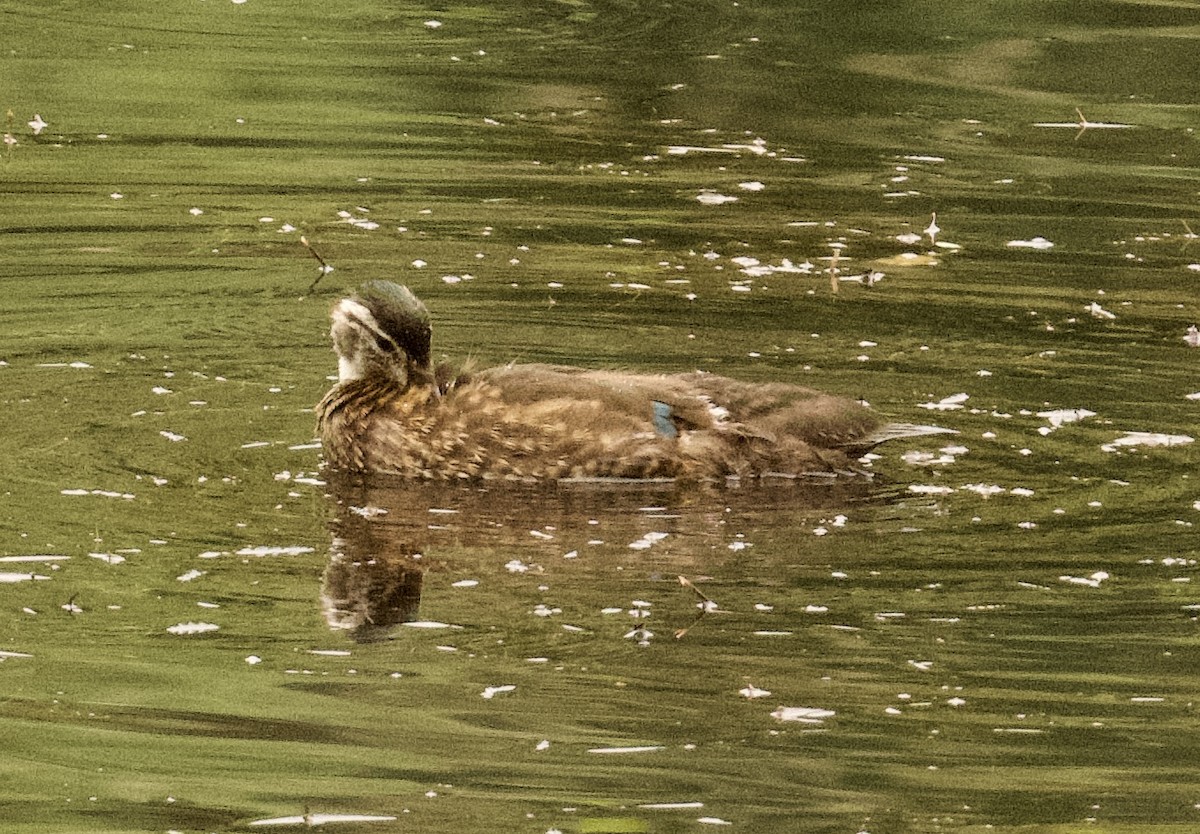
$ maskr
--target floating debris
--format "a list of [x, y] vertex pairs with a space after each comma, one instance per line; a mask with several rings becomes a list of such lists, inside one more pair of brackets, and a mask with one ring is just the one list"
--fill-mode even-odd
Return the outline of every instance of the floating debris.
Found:
[[305, 546], [263, 546], [245, 547], [240, 549], [235, 553], [238, 555], [251, 556], [300, 555], [314, 552], [314, 548]]
[[1090, 122], [1077, 107], [1076, 112], [1079, 118], [1077, 122], [1041, 123], [1034, 123], [1033, 127], [1050, 128], [1066, 128], [1079, 130], [1074, 137], [1077, 141], [1087, 129], [1131, 129], [1137, 125], [1121, 123]]
[[[947, 454], [935, 455], [928, 451], [910, 450], [900, 456], [900, 460], [913, 466], [923, 467], [938, 466], [948, 466], [958, 460], [954, 455]], [[953, 449], [961, 449], [961, 446], [952, 446]]]
[[485, 699], [492, 699], [498, 694], [502, 694], [514, 691], [517, 687], [514, 685], [501, 685], [497, 686], [487, 686], [480, 695]]
[[1080, 421], [1088, 417], [1096, 416], [1096, 412], [1083, 408], [1075, 408], [1073, 409], [1059, 409], [1037, 412], [1036, 416], [1049, 421], [1049, 427], [1041, 427], [1038, 431], [1044, 435], [1066, 424]]
[[1096, 588], [1100, 586], [1102, 582], [1110, 578], [1110, 573], [1103, 571], [1098, 571], [1086, 577], [1079, 577], [1066, 575], [1058, 577], [1060, 581], [1070, 584], [1082, 585], [1089, 587]]
[[45, 581], [50, 579], [50, 577], [31, 573], [0, 572], [0, 584], [13, 584], [26, 581]]
[[1028, 240], [1012, 240], [1007, 242], [1006, 246], [1012, 248], [1024, 248], [1036, 250], [1047, 250], [1053, 248], [1055, 244], [1043, 237], [1038, 236]]
[[597, 754], [630, 754], [659, 751], [666, 748], [662, 745], [644, 745], [642, 746], [608, 747], [591, 748], [586, 752]]
[[[342, 210], [337, 213], [339, 217], [344, 222], [364, 230], [373, 231], [379, 228], [380, 223], [361, 217], [356, 217], [348, 211]], [[332, 271], [331, 268], [326, 267], [326, 271]]]
[[930, 239], [931, 245], [936, 245], [936, 237], [941, 230], [936, 221], [936, 212], [933, 212], [931, 222], [923, 231]]
[[965, 393], [958, 393], [944, 398], [939, 401], [920, 404], [917, 406], [930, 410], [937, 410], [941, 411], [958, 410], [962, 408], [965, 401], [969, 399], [969, 395]]
[[689, 153], [709, 153], [738, 155], [745, 152], [760, 156], [770, 154], [763, 139], [756, 139], [752, 144], [727, 143], [717, 147], [676, 145], [668, 147], [667, 151], [668, 155], [685, 155]]
[[628, 545], [628, 549], [641, 550], [648, 549], [656, 543], [666, 538], [669, 533], [657, 531], [652, 531], [645, 534], [639, 539], [632, 542]]
[[931, 254], [920, 254], [913, 252], [906, 252], [894, 256], [882, 258], [875, 261], [876, 264], [883, 266], [937, 266], [941, 261], [935, 256]]
[[127, 500], [133, 500], [136, 496], [131, 493], [125, 493], [109, 490], [72, 488], [60, 490], [60, 494], [66, 496], [85, 496], [90, 495]]
[[1172, 435], [1160, 433], [1142, 432], [1127, 432], [1115, 440], [1101, 446], [1102, 451], [1115, 452], [1120, 447], [1130, 447], [1141, 446], [1152, 447], [1163, 446], [1170, 447], [1184, 445], [1194, 442], [1194, 438], [1184, 435]]
[[1090, 302], [1084, 309], [1096, 318], [1106, 320], [1114, 320], [1118, 317], [1114, 313], [1104, 308], [1098, 302]]
[[762, 264], [757, 258], [741, 256], [730, 259], [740, 267], [739, 271], [750, 277], [761, 277], [780, 273], [789, 274], [801, 274], [808, 275], [814, 273], [815, 265], [807, 260], [799, 264], [794, 264], [790, 259], [784, 258], [778, 265]]
[[771, 713], [771, 717], [781, 722], [794, 722], [810, 724], [820, 724], [836, 715], [835, 711], [821, 708], [803, 707], [789, 707], [781, 706]]
[[347, 822], [388, 822], [397, 820], [395, 816], [355, 814], [314, 814], [306, 813], [302, 815], [255, 820], [246, 824], [250, 826], [283, 826], [290, 825], [312, 827], [328, 823]]
[[94, 552], [87, 554], [92, 558], [102, 561], [108, 564], [123, 564], [126, 560], [124, 556], [118, 554], [104, 553], [98, 553]]
[[698, 809], [704, 807], [704, 803], [699, 801], [692, 801], [688, 802], [668, 802], [639, 804], [638, 808], [649, 810], [679, 810]]
[[189, 621], [171, 626], [166, 629], [169, 633], [177, 635], [191, 635], [205, 633], [219, 630], [219, 626], [213, 623]]
[[732, 202], [736, 202], [739, 198], [732, 196], [724, 195], [714, 192], [703, 192], [694, 199], [704, 205], [717, 206]]

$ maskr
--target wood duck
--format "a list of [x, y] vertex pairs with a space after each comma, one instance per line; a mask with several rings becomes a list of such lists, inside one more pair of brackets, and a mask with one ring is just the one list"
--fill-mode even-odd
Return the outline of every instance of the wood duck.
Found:
[[318, 427], [327, 463], [337, 470], [387, 473], [427, 480], [482, 479], [552, 480], [563, 479], [666, 479], [714, 481], [733, 477], [862, 474], [854, 461], [886, 440], [948, 431], [936, 427], [886, 423], [861, 403], [791, 384], [746, 382], [702, 372], [652, 375], [541, 364], [511, 364], [475, 371], [457, 370], [431, 362], [431, 323], [428, 309], [406, 286], [375, 280], [333, 306], [331, 333], [340, 378], [318, 406]]

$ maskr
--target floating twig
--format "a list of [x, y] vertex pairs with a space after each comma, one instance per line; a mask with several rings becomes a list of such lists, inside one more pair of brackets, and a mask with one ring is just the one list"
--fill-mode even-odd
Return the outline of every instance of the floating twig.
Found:
[[713, 609], [716, 609], [716, 603], [699, 589], [693, 582], [683, 575], [679, 575], [678, 579], [681, 585], [691, 590], [705, 603]]
[[679, 574], [678, 578], [681, 585], [692, 590], [702, 601], [697, 605], [699, 612], [693, 620], [686, 626], [675, 631], [674, 635], [676, 639], [681, 639], [708, 613], [720, 611], [717, 603], [705, 594], [690, 580]]
[[1190, 226], [1186, 220], [1181, 220], [1182, 223], [1186, 231], [1183, 235], [1184, 240], [1183, 249], [1185, 252], [1189, 244], [1198, 238], [1197, 234], [1193, 232]]
[[925, 234], [929, 236], [930, 240], [932, 246], [936, 247], [937, 243], [936, 239], [941, 230], [936, 221], [936, 212], [933, 212], [930, 224], [923, 230]]
[[1079, 132], [1074, 136], [1074, 141], [1078, 140], [1088, 128], [1092, 126], [1087, 120], [1085, 116], [1082, 113], [1080, 108], [1076, 106], [1075, 110], [1079, 118]]
[[5, 148], [6, 158], [11, 158], [13, 149], [17, 143], [13, 130], [15, 115], [12, 109], [8, 109], [6, 116], [6, 128], [3, 137]]
[[326, 274], [333, 271], [333, 267], [328, 264], [309, 242], [306, 236], [300, 236], [300, 242], [307, 250], [320, 264], [320, 268], [318, 276], [313, 280], [308, 289], [310, 293], [314, 290], [321, 279]]

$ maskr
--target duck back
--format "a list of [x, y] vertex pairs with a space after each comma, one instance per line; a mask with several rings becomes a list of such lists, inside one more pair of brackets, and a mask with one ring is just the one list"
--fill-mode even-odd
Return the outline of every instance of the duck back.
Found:
[[710, 479], [771, 473], [794, 475], [839, 473], [855, 470], [849, 452], [881, 425], [877, 415], [854, 401], [786, 383], [754, 384], [705, 373], [647, 375], [528, 363], [486, 369], [431, 388], [391, 391], [366, 379], [336, 385], [320, 406], [320, 432], [330, 463], [336, 467], [430, 479], [481, 478], [551, 479], [610, 478], [655, 478]]

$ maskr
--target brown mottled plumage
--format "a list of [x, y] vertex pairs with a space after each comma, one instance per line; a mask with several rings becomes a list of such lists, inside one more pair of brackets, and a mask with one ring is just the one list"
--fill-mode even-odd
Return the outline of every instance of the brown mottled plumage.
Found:
[[838, 474], [855, 472], [853, 461], [883, 440], [945, 431], [931, 427], [887, 424], [858, 402], [783, 383], [754, 384], [700, 372], [668, 375], [645, 375], [539, 364], [509, 365], [459, 375], [430, 364], [430, 318], [424, 305], [405, 287], [383, 281], [366, 284], [357, 296], [340, 300], [332, 312], [331, 336], [339, 361], [339, 381], [318, 406], [319, 430], [328, 463], [336, 469], [392, 473], [422, 479], [507, 478], [529, 480], [581, 478], [675, 478], [708, 480], [769, 474]]

